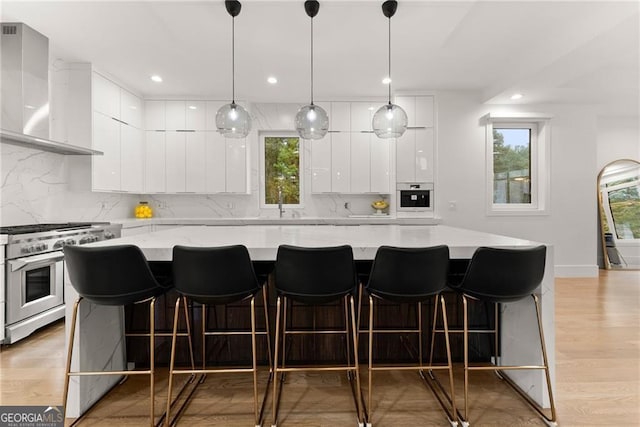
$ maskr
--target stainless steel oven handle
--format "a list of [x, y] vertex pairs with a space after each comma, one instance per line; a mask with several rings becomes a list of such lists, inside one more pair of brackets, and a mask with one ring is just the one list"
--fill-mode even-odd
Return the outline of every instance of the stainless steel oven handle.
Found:
[[63, 251], [56, 251], [54, 252], [48, 253], [40, 255], [37, 255], [10, 260], [7, 262], [12, 272], [18, 271], [22, 269], [27, 266], [32, 266], [36, 264], [48, 264], [59, 261], [63, 260], [64, 256]]

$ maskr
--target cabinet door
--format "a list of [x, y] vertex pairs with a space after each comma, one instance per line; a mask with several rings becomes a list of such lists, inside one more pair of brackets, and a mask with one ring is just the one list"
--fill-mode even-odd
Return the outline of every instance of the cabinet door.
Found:
[[120, 119], [126, 123], [138, 129], [142, 128], [142, 102], [140, 98], [129, 92], [121, 88], [120, 93]]
[[101, 113], [109, 117], [120, 119], [120, 87], [104, 77], [94, 72], [92, 80], [93, 88], [92, 87], [93, 105], [93, 110]]
[[350, 134], [345, 132], [346, 133], [333, 133], [331, 136], [331, 173], [332, 171], [331, 186], [332, 192], [339, 192], [346, 193], [350, 192], [350, 155], [351, 151], [350, 146]]
[[403, 135], [396, 140], [396, 178], [397, 182], [416, 182], [415, 167], [416, 160], [415, 157], [416, 152], [415, 145], [415, 141], [416, 129], [407, 129]]
[[206, 101], [206, 112], [205, 125], [205, 129], [209, 131], [217, 131], [216, 120], [217, 111], [224, 105], [227, 103], [223, 101]]
[[143, 135], [141, 130], [125, 124], [120, 124], [121, 176], [121, 191], [143, 193], [144, 169], [144, 164]]
[[145, 130], [152, 131], [161, 130], [165, 130], [166, 128], [165, 118], [166, 114], [166, 108], [165, 101], [157, 101], [152, 100], [148, 101], [145, 101]]
[[242, 139], [226, 138], [226, 192], [239, 193], [247, 193], [247, 160], [246, 139]]
[[350, 117], [351, 114], [350, 109], [350, 102], [331, 102], [331, 112], [327, 111], [330, 116], [329, 130], [334, 131], [348, 132], [351, 130]]
[[351, 102], [351, 132], [372, 132], [372, 118], [375, 111], [376, 107], [373, 103], [365, 102]]
[[204, 132], [188, 132], [186, 135], [186, 192], [206, 193], [206, 160], [205, 137]]
[[433, 128], [428, 128], [424, 129], [415, 129], [416, 134], [415, 139], [415, 166], [416, 182], [433, 182], [434, 176], [434, 165], [433, 161], [434, 153], [434, 135]]
[[225, 138], [216, 131], [207, 131], [205, 136], [206, 176], [206, 193], [221, 193], [226, 191], [226, 143]]
[[203, 101], [187, 101], [186, 106], [185, 129], [191, 130], [202, 131], [206, 130], [206, 103]]
[[394, 98], [394, 103], [402, 108], [406, 112], [408, 120], [408, 127], [415, 127], [417, 122], [416, 117], [416, 97], [412, 96], [398, 96]]
[[186, 192], [186, 187], [185, 182], [186, 178], [185, 139], [185, 132], [166, 132], [166, 192], [171, 193]]
[[166, 192], [166, 132], [147, 131], [145, 141], [145, 192], [150, 193], [162, 193]]
[[120, 191], [120, 123], [116, 121], [112, 118], [98, 112], [93, 112], [93, 148], [104, 153], [102, 156], [92, 156], [92, 186], [93, 190], [106, 191]]
[[390, 139], [382, 139], [375, 137], [371, 137], [370, 145], [371, 161], [370, 191], [383, 194], [390, 194], [390, 148], [391, 146]]
[[352, 133], [351, 137], [350, 152], [350, 162], [351, 168], [350, 172], [351, 184], [350, 193], [366, 193], [370, 191], [370, 144], [371, 134], [367, 133]]
[[186, 106], [185, 101], [166, 101], [166, 130], [182, 130], [186, 129], [186, 112], [185, 110]]
[[434, 127], [434, 100], [433, 96], [419, 96], [415, 98], [415, 126], [426, 127]]
[[331, 192], [331, 134], [327, 134], [324, 138], [317, 140], [311, 140], [311, 175], [312, 180], [311, 185], [312, 189], [312, 193], [322, 193]]

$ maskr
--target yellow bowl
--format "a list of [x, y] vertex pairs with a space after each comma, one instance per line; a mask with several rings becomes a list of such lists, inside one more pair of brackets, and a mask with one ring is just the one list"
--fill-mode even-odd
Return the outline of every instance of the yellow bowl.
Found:
[[385, 209], [389, 206], [387, 202], [383, 200], [377, 200], [379, 201], [375, 201], [370, 205], [375, 209], [376, 209], [380, 210]]

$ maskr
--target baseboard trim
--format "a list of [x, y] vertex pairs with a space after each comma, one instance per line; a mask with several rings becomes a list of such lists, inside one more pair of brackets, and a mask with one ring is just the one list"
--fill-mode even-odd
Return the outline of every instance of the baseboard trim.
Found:
[[555, 265], [555, 277], [569, 278], [570, 277], [598, 277], [598, 265]]

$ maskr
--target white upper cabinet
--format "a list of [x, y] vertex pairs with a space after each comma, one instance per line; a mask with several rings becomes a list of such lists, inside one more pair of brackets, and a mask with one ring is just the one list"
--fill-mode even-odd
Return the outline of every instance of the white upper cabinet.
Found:
[[394, 102], [406, 111], [408, 119], [408, 127], [433, 127], [434, 119], [434, 100], [433, 96], [396, 96]]
[[351, 184], [349, 192], [354, 193], [365, 193], [370, 192], [370, 152], [371, 134], [367, 133], [354, 133], [351, 135], [350, 154], [350, 172]]
[[246, 139], [226, 138], [226, 192], [237, 193], [247, 193], [247, 156]]
[[166, 157], [165, 161], [166, 167], [166, 193], [177, 193], [186, 191], [186, 133], [182, 132], [166, 132]]
[[120, 164], [121, 160], [120, 143], [120, 133], [121, 123], [99, 112], [93, 112], [93, 149], [101, 151], [105, 154], [101, 156], [92, 156], [92, 189], [99, 191], [120, 191], [121, 187]]
[[335, 133], [331, 135], [331, 187], [333, 192], [344, 193], [349, 193], [351, 190], [351, 185], [350, 170], [351, 166], [350, 161], [351, 154], [350, 141], [351, 136], [350, 133], [345, 132], [343, 133]]
[[120, 124], [120, 146], [121, 190], [127, 192], [140, 192], [144, 186], [144, 138], [142, 130], [134, 127]]
[[205, 132], [186, 132], [186, 146], [185, 151], [186, 173], [185, 188], [186, 192], [202, 193], [206, 193], [206, 159]]
[[145, 134], [145, 184], [144, 191], [148, 193], [166, 193], [166, 132], [146, 131]]
[[331, 107], [330, 111], [327, 111], [330, 117], [329, 130], [333, 132], [347, 132], [351, 131], [351, 121], [350, 102], [330, 102]]
[[186, 101], [165, 101], [166, 115], [165, 123], [166, 125], [165, 130], [182, 130], [186, 129]]
[[376, 106], [374, 103], [364, 102], [352, 102], [350, 111], [351, 113], [351, 132], [372, 132], [372, 119]]
[[206, 130], [206, 101], [186, 101], [185, 122], [185, 129], [198, 131], [202, 131]]
[[331, 140], [332, 134], [328, 133], [324, 138], [316, 140], [311, 140], [311, 185], [313, 193], [326, 193], [332, 191], [331, 184]]
[[390, 150], [391, 144], [389, 139], [384, 139], [378, 138], [374, 135], [371, 135], [370, 156], [370, 187], [369, 191], [375, 193], [386, 194], [390, 194]]
[[434, 160], [435, 152], [434, 129], [434, 96], [397, 96], [395, 102], [403, 108], [408, 113], [409, 127], [403, 136], [397, 139], [396, 146], [396, 182], [434, 182]]
[[222, 193], [226, 191], [226, 171], [227, 167], [226, 160], [226, 142], [224, 137], [216, 131], [205, 132], [205, 184], [207, 193]]
[[94, 72], [92, 76], [93, 111], [96, 111], [113, 118], [121, 119], [121, 114], [120, 87], [111, 81], [99, 74]]
[[142, 103], [141, 99], [126, 90], [122, 89], [120, 91], [120, 119], [124, 122], [138, 129], [142, 129]]
[[165, 120], [166, 114], [165, 101], [157, 100], [146, 100], [144, 104], [145, 106], [144, 110], [145, 121], [144, 126], [145, 130], [149, 131], [166, 130]]

